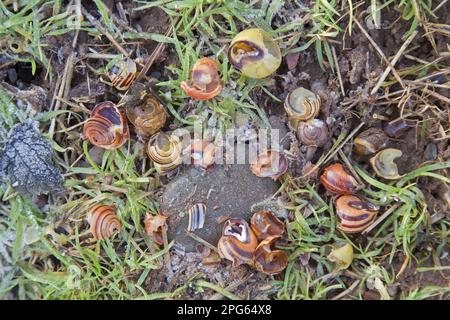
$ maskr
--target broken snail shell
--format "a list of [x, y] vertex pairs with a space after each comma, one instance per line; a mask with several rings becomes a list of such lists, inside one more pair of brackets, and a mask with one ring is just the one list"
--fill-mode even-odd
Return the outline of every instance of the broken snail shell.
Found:
[[340, 223], [338, 225], [338, 229], [346, 233], [354, 233], [361, 232], [373, 223], [377, 214], [379, 210], [379, 207], [369, 202], [362, 200], [356, 196], [352, 195], [343, 195], [336, 200], [336, 212], [340, 219]]
[[320, 98], [312, 92], [302, 87], [299, 87], [291, 92], [287, 95], [285, 100], [284, 105], [285, 110], [289, 117], [292, 127], [295, 128], [297, 127], [299, 121], [306, 121], [314, 118], [318, 115], [320, 108]]
[[188, 95], [193, 98], [197, 100], [206, 100], [211, 99], [216, 96], [220, 94], [222, 87], [220, 79], [218, 72], [218, 61], [208, 58], [200, 58], [194, 65], [192, 69], [191, 81], [185, 81], [181, 82], [180, 86], [183, 91]]
[[95, 205], [90, 211], [88, 215], [87, 219], [90, 225], [90, 231], [96, 240], [102, 240], [110, 238], [113, 234], [121, 230], [121, 223], [118, 217], [115, 213], [116, 209], [114, 205]]
[[119, 62], [108, 70], [107, 75], [110, 80], [112, 85], [117, 89], [121, 91], [124, 91], [128, 89], [136, 77], [137, 75], [137, 67], [135, 62], [131, 59], [127, 59], [119, 61]]
[[369, 128], [357, 136], [354, 141], [354, 152], [361, 157], [371, 155], [377, 152], [386, 146], [388, 139], [386, 135], [382, 130], [375, 128]]
[[359, 187], [359, 185], [355, 178], [349, 173], [348, 173], [340, 163], [336, 163], [326, 167], [323, 173], [320, 177], [320, 180], [326, 189], [331, 192], [339, 194], [351, 194], [355, 192]]
[[166, 223], [167, 217], [160, 214], [154, 215], [147, 213], [144, 219], [144, 225], [146, 234], [152, 238], [154, 242], [158, 244], [159, 245], [163, 245], [163, 228], [166, 228]]
[[401, 137], [410, 129], [416, 126], [416, 122], [412, 120], [406, 119], [397, 119], [395, 120], [390, 122], [386, 124], [384, 128], [384, 132], [390, 137], [395, 139], [399, 139]]
[[192, 165], [198, 166], [206, 170], [214, 164], [215, 160], [216, 152], [217, 148], [214, 143], [204, 140], [195, 140], [185, 149], [184, 154], [186, 154], [190, 157], [190, 161]]
[[253, 162], [250, 166], [251, 171], [258, 177], [270, 177], [274, 180], [276, 180], [287, 171], [288, 163], [285, 155], [281, 152], [269, 149], [264, 151], [259, 154], [255, 162]]
[[353, 248], [351, 244], [347, 242], [347, 244], [341, 247], [335, 249], [331, 251], [331, 252], [327, 257], [329, 261], [334, 262], [335, 262], [336, 266], [336, 270], [334, 271], [339, 271], [347, 269], [351, 264], [353, 260]]
[[253, 264], [253, 255], [258, 244], [257, 238], [246, 221], [244, 219], [236, 218], [231, 218], [225, 222], [223, 229], [221, 238], [220, 238], [217, 246], [220, 257], [232, 261], [233, 268], [243, 264]]
[[182, 154], [182, 144], [177, 135], [169, 135], [160, 131], [159, 133], [151, 137], [148, 144], [147, 149], [147, 154], [151, 161], [152, 160], [154, 165], [156, 169], [159, 173], [164, 173], [172, 171], [176, 168], [181, 164], [183, 159]]
[[270, 236], [280, 236], [284, 233], [285, 229], [284, 223], [277, 218], [271, 211], [266, 211], [262, 210], [254, 213], [251, 219], [251, 225], [250, 223], [251, 228], [255, 234], [259, 239], [264, 239]]
[[129, 131], [128, 124], [123, 114], [121, 113], [116, 105], [110, 101], [106, 101], [96, 105], [93, 109], [90, 116], [84, 125], [83, 133], [93, 145], [106, 149], [111, 150], [119, 148], [126, 142], [129, 137]]
[[276, 42], [266, 32], [261, 29], [255, 28], [242, 31], [233, 38], [228, 50], [228, 59], [233, 66], [242, 72], [246, 76], [252, 78], [264, 78], [275, 72], [279, 68], [282, 59], [280, 49]]
[[168, 116], [166, 110], [159, 100], [155, 97], [151, 95], [147, 95], [147, 96], [143, 102], [136, 105], [128, 105], [126, 108], [126, 112], [127, 116], [130, 121], [134, 126], [138, 135], [145, 137], [152, 135], [159, 131], [165, 124]]
[[297, 129], [297, 136], [300, 141], [306, 145], [310, 146], [314, 146], [321, 147], [327, 142], [329, 138], [327, 125], [322, 120], [318, 119], [313, 119], [306, 122], [299, 122]]
[[397, 165], [394, 161], [395, 159], [400, 158], [403, 154], [401, 150], [393, 148], [388, 148], [379, 152], [373, 157], [370, 160], [373, 169], [378, 176], [390, 180], [395, 180], [404, 176], [399, 174]]
[[190, 231], [196, 231], [194, 230], [203, 228], [205, 220], [206, 209], [206, 205], [202, 203], [196, 203], [198, 204], [191, 205], [188, 210], [189, 217], [187, 230]]
[[276, 241], [281, 237], [279, 236], [272, 236], [263, 240], [257, 247], [254, 254], [254, 265], [257, 270], [266, 274], [272, 275], [277, 274], [281, 272], [287, 267], [288, 261], [288, 256], [285, 251], [281, 250], [274, 250], [274, 246]]

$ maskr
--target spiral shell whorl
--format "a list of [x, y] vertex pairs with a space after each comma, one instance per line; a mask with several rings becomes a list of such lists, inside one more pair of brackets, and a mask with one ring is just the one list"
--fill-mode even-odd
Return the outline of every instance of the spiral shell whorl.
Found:
[[88, 220], [90, 224], [90, 230], [93, 236], [97, 240], [103, 240], [111, 237], [115, 233], [121, 231], [121, 223], [119, 219], [115, 213], [115, 205], [95, 205], [90, 211]]

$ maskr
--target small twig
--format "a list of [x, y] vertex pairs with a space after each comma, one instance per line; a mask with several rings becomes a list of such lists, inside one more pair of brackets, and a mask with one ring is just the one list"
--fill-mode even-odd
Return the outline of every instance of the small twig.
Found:
[[[165, 44], [161, 42], [157, 46], [151, 55], [146, 62], [135, 81], [138, 82], [144, 77], [156, 59], [162, 52]], [[178, 18], [177, 16], [165, 34], [166, 37], [170, 35], [171, 34], [173, 30], [173, 25], [177, 24]]]
[[418, 31], [414, 31], [403, 44], [399, 50], [385, 70], [378, 80], [374, 88], [372, 89], [371, 94], [375, 94], [382, 84], [392, 69], [398, 61], [408, 46], [412, 41], [418, 33]]
[[91, 23], [104, 35], [108, 38], [108, 39], [117, 49], [119, 51], [126, 57], [129, 59], [130, 55], [114, 38], [89, 12], [83, 7], [82, 6], [82, 11], [83, 13], [90, 22]]
[[390, 208], [372, 224], [366, 229], [362, 232], [362, 234], [366, 234], [368, 233], [372, 230], [379, 224], [384, 220], [401, 205], [397, 203]]
[[361, 189], [365, 188], [365, 184], [364, 183], [354, 169], [352, 165], [349, 160], [345, 154], [342, 150], [339, 150], [339, 154], [349, 170], [350, 170], [352, 174], [358, 182], [359, 186], [358, 190], [359, 189]]
[[358, 132], [360, 128], [362, 128], [365, 124], [365, 122], [361, 122], [346, 138], [341, 144], [341, 145], [336, 148], [327, 158], [324, 162], [325, 163], [327, 162], [334, 157], [335, 154], [339, 152], [346, 143]]
[[169, 273], [172, 274], [171, 263], [171, 259], [170, 254], [168, 248], [168, 243], [167, 230], [167, 226], [164, 225], [162, 228], [162, 234], [164, 249], [166, 250], [165, 257], [165, 261], [166, 267]]
[[343, 81], [341, 76], [340, 69], [336, 53], [334, 46], [332, 46], [332, 52], [334, 60], [335, 60], [337, 73], [340, 86], [342, 94], [345, 98], [345, 92], [343, 84]]
[[351, 286], [339, 294], [330, 299], [332, 300], [338, 300], [342, 298], [350, 293], [359, 285], [360, 281], [361, 280], [357, 280], [353, 282]]
[[216, 252], [218, 252], [218, 249], [214, 246], [205, 240], [193, 233], [186, 230], [186, 234], [190, 237], [204, 245], [210, 249]]
[[391, 72], [392, 72], [394, 76], [403, 88], [405, 88], [405, 86], [401, 78], [395, 69], [387, 58], [377, 44], [370, 36], [367, 32], [362, 26], [356, 18], [357, 17], [353, 17], [354, 21], [363, 34], [366, 36], [369, 41], [379, 54], [384, 61], [391, 67]]
[[[248, 281], [254, 274], [255, 273], [251, 273], [251, 274], [239, 280], [232, 283], [226, 287], [224, 289], [231, 293], [241, 285]], [[221, 295], [223, 294], [217, 293], [210, 297], [210, 300], [220, 300], [225, 296]]]

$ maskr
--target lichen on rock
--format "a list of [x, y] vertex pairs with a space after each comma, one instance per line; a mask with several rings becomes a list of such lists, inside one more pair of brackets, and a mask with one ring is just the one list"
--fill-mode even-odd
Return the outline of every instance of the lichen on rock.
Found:
[[18, 191], [25, 194], [41, 194], [62, 189], [63, 178], [60, 171], [54, 164], [52, 160], [53, 150], [50, 142], [44, 139], [37, 128], [37, 122], [33, 121], [28, 121], [23, 123], [18, 124], [11, 129], [8, 138], [0, 155], [0, 177], [8, 179], [11, 183], [13, 188]]

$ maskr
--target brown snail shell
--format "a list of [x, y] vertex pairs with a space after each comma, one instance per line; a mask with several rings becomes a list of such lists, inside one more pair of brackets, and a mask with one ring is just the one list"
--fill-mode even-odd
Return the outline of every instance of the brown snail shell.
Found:
[[158, 245], [163, 245], [163, 228], [167, 228], [166, 223], [167, 217], [159, 214], [155, 215], [150, 215], [152, 214], [147, 213], [144, 219], [144, 225], [146, 234], [152, 238]]
[[194, 230], [203, 228], [205, 220], [206, 209], [206, 205], [202, 203], [196, 203], [198, 204], [191, 205], [188, 210], [189, 217], [187, 230], [190, 231], [196, 231]]
[[183, 91], [188, 95], [193, 98], [197, 100], [206, 100], [211, 99], [220, 94], [222, 87], [220, 79], [218, 72], [218, 61], [208, 58], [200, 58], [194, 65], [192, 69], [192, 77], [190, 81], [185, 81], [181, 82], [180, 86]]
[[407, 119], [397, 119], [386, 124], [384, 128], [384, 132], [390, 137], [396, 139], [398, 139], [404, 135], [408, 130], [415, 127], [416, 125], [415, 121]]
[[126, 108], [126, 112], [127, 116], [131, 123], [135, 126], [136, 132], [139, 136], [147, 137], [154, 134], [160, 130], [165, 125], [168, 115], [166, 110], [159, 100], [155, 97], [151, 95], [147, 95], [144, 101], [135, 105], [128, 105]]
[[269, 149], [264, 151], [259, 154], [255, 162], [250, 165], [250, 169], [256, 176], [261, 177], [270, 177], [274, 180], [276, 180], [287, 171], [288, 165], [286, 157], [282, 152], [277, 151]]
[[243, 264], [253, 264], [253, 255], [258, 244], [257, 238], [248, 224], [244, 219], [236, 218], [231, 218], [225, 222], [222, 233], [222, 235], [218, 243], [218, 250], [220, 257], [232, 261], [233, 268]]
[[129, 131], [127, 122], [124, 116], [115, 104], [109, 101], [105, 101], [96, 105], [93, 109], [90, 116], [84, 125], [83, 133], [92, 144], [102, 148], [111, 150], [119, 148], [126, 142], [129, 137]]
[[329, 138], [327, 125], [322, 120], [318, 119], [313, 119], [306, 122], [302, 122], [302, 121], [298, 123], [297, 132], [297, 136], [300, 141], [306, 145], [310, 146], [314, 146], [321, 147], [327, 142]]
[[377, 152], [386, 146], [388, 139], [386, 135], [382, 130], [375, 128], [369, 128], [357, 136], [354, 141], [354, 151], [357, 155], [362, 156], [366, 156], [371, 155]]
[[137, 67], [135, 62], [131, 59], [120, 60], [117, 64], [108, 70], [107, 75], [110, 80], [112, 85], [117, 89], [121, 91], [124, 91], [128, 89], [136, 77], [137, 75]]
[[272, 275], [277, 274], [281, 272], [287, 267], [288, 263], [288, 256], [285, 251], [279, 250], [274, 250], [274, 246], [276, 241], [281, 237], [279, 236], [270, 236], [262, 241], [257, 247], [254, 254], [254, 265], [257, 270], [266, 274]]
[[373, 169], [377, 175], [383, 178], [390, 180], [395, 180], [400, 178], [404, 175], [399, 175], [399, 173], [397, 165], [394, 161], [395, 159], [400, 158], [403, 154], [401, 150], [393, 148], [388, 148], [379, 152], [373, 157], [370, 160]]
[[214, 164], [215, 160], [216, 152], [217, 148], [214, 143], [204, 140], [195, 140], [185, 149], [184, 154], [186, 154], [190, 157], [190, 161], [192, 165], [198, 166], [206, 170]]
[[110, 238], [113, 234], [121, 230], [121, 223], [118, 217], [115, 213], [116, 209], [114, 205], [95, 205], [90, 211], [88, 215], [88, 221], [90, 225], [90, 230], [93, 236], [97, 240], [102, 240]]
[[176, 168], [181, 164], [183, 159], [182, 154], [182, 143], [176, 135], [170, 135], [160, 132], [152, 137], [149, 141], [147, 148], [147, 154], [151, 161], [152, 160], [154, 165], [156, 169], [159, 173], [164, 173], [172, 171]]
[[320, 177], [320, 180], [326, 189], [331, 192], [339, 194], [351, 194], [357, 191], [359, 185], [355, 178], [345, 170], [343, 166], [339, 163], [338, 163], [327, 166], [323, 173]]
[[302, 87], [299, 87], [291, 92], [287, 95], [285, 100], [284, 105], [285, 110], [289, 117], [291, 121], [291, 125], [296, 128], [299, 121], [306, 121], [314, 118], [318, 115], [320, 108], [320, 98], [312, 92]]
[[284, 223], [277, 218], [271, 211], [262, 211], [264, 210], [254, 213], [251, 219], [251, 225], [250, 223], [251, 228], [255, 234], [259, 239], [264, 239], [270, 236], [280, 236], [284, 233], [285, 229]]
[[338, 226], [338, 229], [346, 233], [355, 233], [360, 232], [364, 230], [373, 223], [379, 210], [379, 207], [369, 202], [362, 200], [356, 196], [352, 195], [343, 195], [336, 200], [336, 212], [340, 219], [340, 222]]

